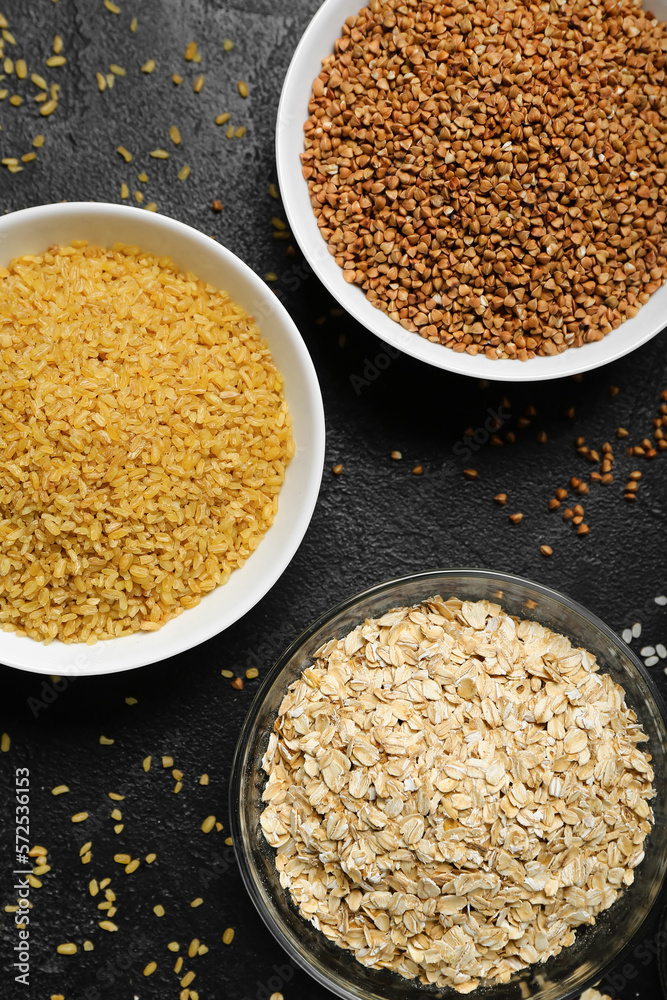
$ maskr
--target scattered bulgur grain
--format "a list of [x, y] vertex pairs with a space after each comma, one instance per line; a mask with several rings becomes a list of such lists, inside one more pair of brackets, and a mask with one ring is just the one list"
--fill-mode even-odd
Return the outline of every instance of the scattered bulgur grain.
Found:
[[185, 61], [192, 61], [197, 51], [197, 43], [194, 41], [190, 41], [186, 46], [184, 54]]
[[246, 126], [240, 126], [235, 129], [235, 130], [234, 134], [236, 138], [241, 138], [246, 132]]
[[147, 864], [152, 864], [156, 859], [157, 855], [154, 853], [149, 853], [146, 857], [145, 859]]
[[196, 908], [203, 904], [203, 898], [199, 897], [197, 897], [191, 901], [190, 905], [192, 908]]
[[201, 825], [201, 828], [204, 833], [208, 833], [212, 830], [214, 826], [216, 821], [216, 817], [214, 815], [210, 815], [205, 818]]
[[38, 148], [42, 148], [44, 144], [45, 138], [43, 134], [39, 134], [33, 139], [32, 143], [33, 147]]
[[0, 740], [0, 751], [4, 752], [8, 752], [10, 748], [11, 744], [11, 739], [8, 733], [3, 732]]
[[144, 63], [141, 67], [141, 71], [146, 74], [152, 74], [156, 68], [156, 64], [155, 60], [151, 58]]
[[225, 945], [231, 944], [234, 938], [234, 929], [230, 927], [225, 930], [222, 937], [222, 940]]
[[138, 21], [137, 17], [133, 17], [130, 24], [130, 32], [135, 33], [137, 29], [138, 25]]
[[198, 952], [200, 945], [200, 941], [194, 937], [190, 943], [188, 950], [188, 956], [192, 958], [196, 956]]
[[40, 108], [40, 115], [44, 117], [48, 117], [56, 110], [57, 106], [57, 101], [52, 99], [43, 104]]
[[58, 55], [53, 55], [46, 59], [46, 66], [50, 68], [56, 68], [65, 65], [67, 61], [65, 56]]
[[243, 81], [239, 81], [237, 85], [238, 86], [238, 90], [240, 94], [243, 98], [247, 98], [249, 93], [247, 84]]
[[183, 77], [178, 74], [172, 74], [172, 82], [177, 86], [179, 86], [183, 81]]
[[103, 735], [102, 734], [99, 738], [99, 743], [102, 745], [113, 745], [115, 741], [111, 738], [108, 738]]
[[154, 961], [150, 961], [145, 967], [143, 971], [143, 975], [147, 977], [151, 975], [155, 972], [157, 968], [157, 963]]
[[104, 5], [108, 11], [116, 15], [120, 15], [120, 8], [111, 0], [104, 0]]
[[189, 986], [194, 979], [196, 975], [193, 970], [189, 970], [183, 977], [180, 982], [180, 985], [184, 988]]
[[181, 142], [181, 137], [179, 129], [176, 125], [172, 125], [169, 130], [169, 135], [172, 141], [175, 145], [179, 145]]
[[233, 671], [225, 669], [221, 669], [221, 675], [226, 678], [230, 679], [234, 677]]
[[130, 163], [133, 159], [132, 155], [125, 147], [121, 145], [121, 146], [117, 147], [117, 151], [125, 161], [125, 162]]
[[178, 174], [178, 180], [182, 181], [186, 180], [190, 174], [191, 170], [190, 166], [186, 165], [181, 168]]
[[228, 52], [232, 50], [233, 46], [233, 42], [229, 39], [225, 39], [223, 44], [223, 48], [225, 52]]
[[196, 78], [193, 85], [193, 89], [195, 93], [200, 93], [204, 86], [205, 78], [203, 74], [199, 74]]
[[84, 951], [89, 952], [93, 950], [94, 950], [94, 943], [89, 940], [85, 940], [83, 943], [83, 947]]
[[172, 768], [174, 764], [173, 757], [165, 755], [162, 758], [162, 764], [163, 768]]
[[126, 72], [124, 68], [117, 64], [110, 64], [109, 69], [113, 76], [125, 76]]
[[272, 181], [269, 185], [269, 193], [272, 198], [278, 199], [279, 195], [276, 185]]
[[84, 821], [88, 818], [89, 814], [88, 812], [79, 812], [71, 816], [71, 823], [79, 823]]
[[175, 941], [172, 941], [167, 944], [168, 951], [169, 950], [173, 952], [178, 952], [178, 951], [180, 947], [179, 943]]
[[209, 775], [205, 773], [201, 775], [199, 780], [199, 784], [204, 786], [209, 784]]
[[169, 158], [169, 152], [163, 149], [159, 148], [154, 150], [150, 151], [149, 155], [153, 158], [160, 159], [165, 159]]
[[228, 122], [230, 118], [230, 113], [228, 112], [218, 114], [215, 119], [215, 124], [219, 126]]
[[135, 859], [125, 866], [125, 873], [129, 875], [135, 871], [139, 867], [140, 861], [137, 859]]
[[72, 955], [76, 954], [78, 949], [76, 944], [71, 942], [59, 944], [56, 949], [59, 954], [66, 955]]
[[89, 883], [89, 891], [91, 896], [96, 896], [99, 891], [99, 887], [98, 883], [96, 879], [92, 879]]
[[150, 755], [143, 759], [142, 765], [145, 772], [148, 772], [150, 769], [152, 760], [152, 756]]
[[250, 680], [254, 679], [258, 677], [259, 673], [258, 669], [253, 667], [246, 670], [246, 678]]

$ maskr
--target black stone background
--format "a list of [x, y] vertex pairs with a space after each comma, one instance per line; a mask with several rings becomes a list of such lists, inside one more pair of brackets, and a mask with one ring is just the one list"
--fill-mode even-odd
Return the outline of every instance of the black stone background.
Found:
[[[628, 458], [614, 431], [623, 424], [635, 443], [650, 433], [667, 375], [663, 337], [582, 381], [485, 385], [427, 367], [405, 356], [391, 357], [382, 343], [339, 312], [315, 278], [307, 277], [300, 254], [286, 256], [289, 241], [273, 239], [271, 218], [285, 215], [267, 188], [274, 179], [274, 122], [282, 80], [297, 40], [317, 6], [316, 0], [294, 0], [282, 6], [266, 0], [118, 0], [122, 14], [114, 17], [99, 0], [2, 0], [2, 9], [33, 72], [42, 69], [56, 31], [65, 41], [66, 68], [46, 72], [63, 85], [59, 109], [48, 121], [39, 118], [32, 84], [18, 86], [29, 99], [18, 109], [0, 102], [1, 156], [23, 154], [38, 131], [48, 138], [37, 160], [16, 176], [0, 171], [0, 205], [4, 212], [64, 199], [119, 201], [121, 181], [156, 201], [161, 211], [214, 236], [261, 273], [277, 272], [276, 290], [290, 310], [312, 354], [325, 396], [328, 444], [320, 499], [308, 533], [291, 566], [267, 596], [237, 624], [200, 647], [161, 664], [109, 677], [74, 679], [56, 693], [49, 679], [0, 666], [0, 730], [12, 735], [11, 751], [1, 755], [0, 905], [12, 904], [14, 769], [28, 766], [31, 776], [31, 841], [48, 846], [52, 868], [32, 895], [30, 987], [13, 984], [13, 916], [0, 911], [1, 998], [63, 996], [68, 1000], [116, 1000], [177, 997], [180, 991], [167, 941], [201, 939], [211, 951], [183, 965], [198, 973], [191, 987], [203, 998], [263, 1000], [276, 988], [289, 1000], [320, 1000], [330, 995], [301, 971], [275, 974], [286, 962], [245, 895], [226, 837], [228, 774], [237, 735], [259, 681], [248, 681], [240, 692], [219, 674], [224, 667], [242, 675], [249, 664], [260, 664], [260, 677], [298, 632], [340, 599], [388, 578], [429, 568], [465, 565], [511, 571], [556, 587], [585, 604], [618, 631], [639, 620], [644, 630], [635, 647], [667, 641], [666, 614], [652, 599], [667, 590], [665, 543], [667, 453], [652, 462]], [[616, 455], [615, 482], [583, 498], [591, 534], [583, 538], [546, 506], [556, 487], [593, 469], [574, 449], [578, 433], [594, 448], [612, 440]], [[517, 444], [482, 448], [467, 461], [455, 447], [469, 426], [478, 430], [506, 394], [512, 412], [502, 430], [516, 430]], [[607, 985], [616, 1000], [661, 996], [656, 962], [643, 951]], [[88, 880], [109, 875], [117, 895], [116, 935], [98, 929], [101, 914], [87, 891]], [[154, 850], [159, 860], [127, 877], [111, 857], [118, 850], [139, 858]], [[128, 70], [111, 91], [99, 94], [94, 75], [114, 61]], [[212, 118], [225, 109], [248, 131], [242, 139], [227, 140]], [[166, 130], [177, 122], [184, 142], [165, 164], [147, 156], [157, 146], [172, 149]], [[623, 502], [623, 483], [635, 466], [644, 472], [637, 504]], [[96, 949], [69, 957], [56, 954], [57, 943], [89, 939]], [[121, 792], [124, 832], [115, 836], [108, 791]], [[182, 793], [173, 795], [173, 778], [159, 764], [166, 753], [184, 773]], [[201, 68], [183, 61], [184, 46], [195, 38], [203, 54]], [[198, 827], [209, 812], [225, 822], [226, 831], [204, 835]], [[528, 429], [517, 429], [516, 422], [530, 403], [538, 410]], [[93, 861], [82, 866], [78, 848], [92, 837]], [[198, 71], [206, 74], [205, 90], [197, 97], [191, 86]], [[667, 682], [660, 663], [651, 670], [665, 695]], [[120, 143], [134, 152], [129, 166], [114, 151]], [[479, 469], [479, 481], [469, 482], [461, 473], [465, 465]], [[500, 509], [491, 499], [499, 490], [508, 493], [508, 506]], [[152, 56], [159, 68], [147, 77], [139, 67]], [[54, 799], [49, 789], [65, 781], [70, 793]], [[183, 162], [193, 167], [185, 184], [175, 179]], [[69, 817], [81, 809], [92, 817], [77, 827]], [[141, 970], [154, 958], [159, 970], [147, 980]], [[235, 84], [246, 79], [251, 97], [243, 101]], [[231, 946], [220, 943], [227, 926], [236, 929]], [[525, 512], [521, 525], [509, 524], [511, 511]], [[539, 554], [541, 542], [554, 546], [550, 560]], [[152, 753], [154, 768], [145, 775], [141, 761]], [[170, 82], [173, 71], [186, 78], [180, 89]], [[209, 208], [216, 197], [225, 205], [219, 216]], [[150, 175], [146, 186], [135, 181], [142, 168]], [[211, 775], [208, 788], [197, 784], [202, 771]], [[166, 908], [162, 919], [151, 912], [158, 901]], [[100, 734], [115, 739], [113, 746], [99, 745]], [[535, 442], [540, 429], [549, 435], [546, 445]], [[136, 35], [128, 29], [134, 15], [140, 19]], [[577, 410], [573, 421], [562, 414], [572, 404]], [[391, 461], [391, 449], [401, 449], [403, 460]], [[228, 36], [235, 44], [228, 54], [221, 45]], [[205, 902], [195, 910], [188, 903], [199, 895]], [[330, 471], [339, 461], [345, 466], [340, 477]], [[654, 940], [655, 921], [645, 931]]]

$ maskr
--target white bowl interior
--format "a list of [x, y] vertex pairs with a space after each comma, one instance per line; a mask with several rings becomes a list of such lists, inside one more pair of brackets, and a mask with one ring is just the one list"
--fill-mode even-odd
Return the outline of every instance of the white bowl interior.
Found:
[[[338, 302], [362, 324], [394, 348], [437, 367], [462, 374], [491, 380], [528, 381], [562, 377], [599, 367], [627, 354], [658, 334], [667, 323], [667, 285], [658, 290], [636, 316], [599, 341], [549, 357], [540, 357], [524, 362], [506, 359], [494, 361], [483, 356], [472, 357], [430, 342], [403, 328], [371, 305], [360, 288], [345, 282], [319, 231], [310, 202], [307, 183], [302, 177], [299, 156], [303, 148], [303, 125], [308, 116], [308, 104], [314, 79], [320, 72], [322, 59], [331, 53], [346, 18], [357, 13], [363, 7], [363, 0], [325, 0], [306, 30], [297, 48], [285, 79], [278, 112], [276, 148], [280, 188], [291, 228], [302, 250], [319, 278]], [[667, 20], [667, 0], [658, 0], [648, 6], [657, 17]]]
[[98, 642], [92, 646], [54, 642], [47, 646], [10, 632], [0, 632], [0, 662], [32, 671], [72, 676], [118, 671], [164, 659], [197, 644], [228, 627], [259, 601], [289, 564], [309, 524], [319, 490], [324, 458], [324, 413], [317, 377], [303, 340], [285, 309], [267, 286], [244, 263], [212, 239], [183, 224], [157, 214], [123, 206], [84, 203], [54, 205], [20, 211], [0, 218], [0, 266], [7, 266], [15, 256], [42, 252], [51, 244], [64, 245], [78, 238], [103, 247], [119, 242], [141, 246], [146, 251], [172, 257], [180, 266], [222, 289], [255, 318], [285, 379], [285, 392], [293, 422], [296, 450], [279, 497], [279, 510], [273, 525], [245, 565], [233, 573], [228, 583], [204, 597], [198, 606], [185, 612], [158, 631]]

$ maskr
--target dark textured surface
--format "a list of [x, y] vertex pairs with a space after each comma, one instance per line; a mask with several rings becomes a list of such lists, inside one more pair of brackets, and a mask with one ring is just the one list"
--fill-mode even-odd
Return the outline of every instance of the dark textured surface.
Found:
[[[284, 214], [267, 190], [273, 179], [273, 125], [281, 82], [295, 43], [317, 5], [315, 0], [294, 0], [285, 8], [266, 2], [119, 1], [123, 13], [113, 17], [99, 0], [3, 0], [3, 10], [32, 71], [40, 72], [56, 31], [65, 39], [66, 68], [49, 71], [49, 80], [62, 79], [61, 107], [48, 122], [39, 118], [32, 85], [18, 85], [28, 99], [19, 109], [0, 104], [2, 157], [26, 153], [37, 131], [48, 137], [38, 159], [18, 175], [0, 172], [0, 207], [11, 210], [62, 199], [119, 201], [121, 181], [157, 202], [159, 210], [212, 234], [261, 273], [277, 272], [279, 292], [303, 333], [320, 376], [327, 414], [327, 462], [319, 505], [301, 549], [281, 580], [253, 611], [222, 635], [168, 662], [110, 678], [74, 679], [57, 693], [50, 680], [1, 667], [0, 730], [12, 735], [11, 751], [0, 758], [0, 905], [13, 903], [14, 768], [28, 767], [31, 775], [31, 842], [49, 847], [51, 870], [32, 894], [30, 988], [14, 984], [10, 955], [16, 940], [12, 914], [0, 914], [0, 996], [105, 1000], [179, 996], [180, 987], [167, 941], [201, 939], [211, 950], [183, 966], [198, 973], [192, 985], [202, 997], [263, 1000], [277, 989], [289, 1000], [329, 996], [304, 974], [291, 969], [247, 900], [224, 832], [203, 835], [199, 824], [212, 812], [227, 826], [227, 781], [235, 740], [258, 680], [236, 692], [219, 670], [265, 669], [300, 630], [339, 599], [389, 577], [436, 566], [470, 565], [512, 571], [551, 585], [584, 603], [618, 631], [639, 620], [644, 630], [635, 648], [667, 641], [666, 614], [652, 598], [667, 591], [666, 540], [667, 452], [652, 462], [628, 458], [614, 435], [619, 424], [628, 428], [633, 443], [650, 434], [667, 376], [663, 336], [630, 357], [581, 380], [529, 386], [480, 385], [387, 353], [382, 344], [339, 313], [296, 256], [285, 256], [289, 242], [272, 238], [271, 217]], [[583, 497], [590, 534], [582, 538], [546, 505], [555, 488], [593, 469], [574, 449], [577, 433], [593, 448], [611, 440], [617, 457], [613, 483]], [[613, 980], [615, 1000], [661, 996], [656, 960], [644, 949]], [[501, 432], [516, 430], [517, 443], [462, 455], [465, 428], [480, 428], [506, 395], [512, 408]], [[109, 876], [117, 898], [117, 935], [97, 928], [102, 915], [86, 889], [89, 879]], [[128, 877], [112, 859], [117, 850], [139, 858], [154, 850], [159, 858]], [[111, 91], [99, 95], [93, 74], [115, 62], [128, 70]], [[224, 109], [249, 130], [242, 139], [228, 140], [212, 119]], [[150, 159], [149, 149], [172, 148], [166, 132], [176, 122], [184, 140], [166, 163]], [[644, 472], [637, 504], [623, 502], [623, 484], [633, 467]], [[159, 759], [169, 753], [185, 775], [180, 795]], [[201, 68], [184, 62], [183, 49], [194, 38], [203, 54]], [[517, 430], [516, 421], [532, 402], [538, 411], [528, 428]], [[75, 957], [56, 955], [56, 945], [67, 940], [80, 943]], [[115, 836], [110, 811], [121, 808], [125, 829]], [[134, 152], [134, 162], [127, 166], [114, 151], [120, 143]], [[92, 863], [80, 864], [79, 847], [92, 839]], [[151, 56], [159, 65], [153, 76], [142, 75], [138, 67]], [[191, 82], [199, 71], [207, 76], [203, 93], [194, 95]], [[184, 162], [193, 166], [190, 180], [179, 184], [175, 175]], [[663, 693], [667, 693], [662, 663], [650, 668]], [[72, 826], [70, 816], [81, 809], [91, 813], [88, 822]], [[236, 91], [239, 78], [248, 81], [251, 96], [245, 102]], [[65, 781], [70, 793], [54, 799], [49, 789]], [[229, 948], [220, 942], [228, 925], [237, 931]], [[466, 465], [479, 469], [477, 482], [462, 477]], [[509, 494], [503, 509], [491, 500], [499, 490]], [[141, 971], [153, 959], [158, 971], [148, 980]], [[213, 197], [225, 204], [220, 216], [210, 212]], [[145, 775], [140, 762], [151, 753], [154, 767]], [[512, 510], [525, 513], [520, 525], [508, 523]], [[540, 556], [541, 542], [555, 549], [550, 560]], [[173, 71], [186, 78], [180, 89], [170, 82]], [[202, 771], [211, 775], [208, 788], [197, 784]], [[140, 19], [136, 36], [128, 30], [133, 15]], [[82, 952], [83, 939], [94, 941], [94, 952]], [[112, 746], [99, 746], [100, 734], [116, 740]], [[135, 180], [142, 169], [150, 176], [145, 186]], [[562, 414], [571, 404], [577, 409], [573, 421]], [[337, 461], [345, 465], [341, 476], [329, 471]], [[165, 917], [154, 916], [154, 904], [164, 904]], [[547, 444], [535, 442], [539, 430], [547, 431]], [[228, 36], [235, 44], [228, 54], [221, 47]], [[403, 460], [391, 461], [391, 449], [400, 449]], [[109, 790], [127, 796], [112, 804]], [[610, 383], [621, 390], [610, 399]]]

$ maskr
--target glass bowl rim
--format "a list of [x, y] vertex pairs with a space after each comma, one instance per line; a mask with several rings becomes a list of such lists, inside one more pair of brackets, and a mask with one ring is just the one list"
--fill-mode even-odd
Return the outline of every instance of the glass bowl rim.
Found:
[[[345, 1000], [358, 1000], [358, 996], [348, 991], [340, 993], [341, 986], [304, 958], [294, 946], [281, 925], [266, 908], [258, 894], [243, 837], [239, 815], [244, 752], [255, 727], [257, 717], [265, 699], [287, 665], [303, 644], [330, 621], [369, 598], [378, 597], [400, 585], [464, 575], [494, 583], [519, 584], [560, 603], [595, 626], [627, 659], [647, 688], [654, 701], [657, 712], [667, 732], [667, 710], [664, 700], [647, 668], [618, 634], [596, 615], [578, 602], [554, 588], [515, 574], [475, 567], [451, 567], [428, 570], [393, 578], [360, 591], [341, 601], [320, 615], [296, 637], [278, 657], [262, 682], [252, 701], [242, 725], [235, 748], [230, 775], [229, 796], [229, 817], [235, 855], [244, 886], [257, 912], [274, 939], [296, 965], [321, 985]], [[576, 1000], [587, 987], [598, 983], [630, 953], [648, 920], [662, 903], [667, 875], [665, 870], [653, 903], [627, 942], [587, 982], [562, 994], [559, 1000]], [[423, 991], [423, 1000], [429, 1000], [429, 992]], [[406, 980], [406, 991], [411, 988]]]

